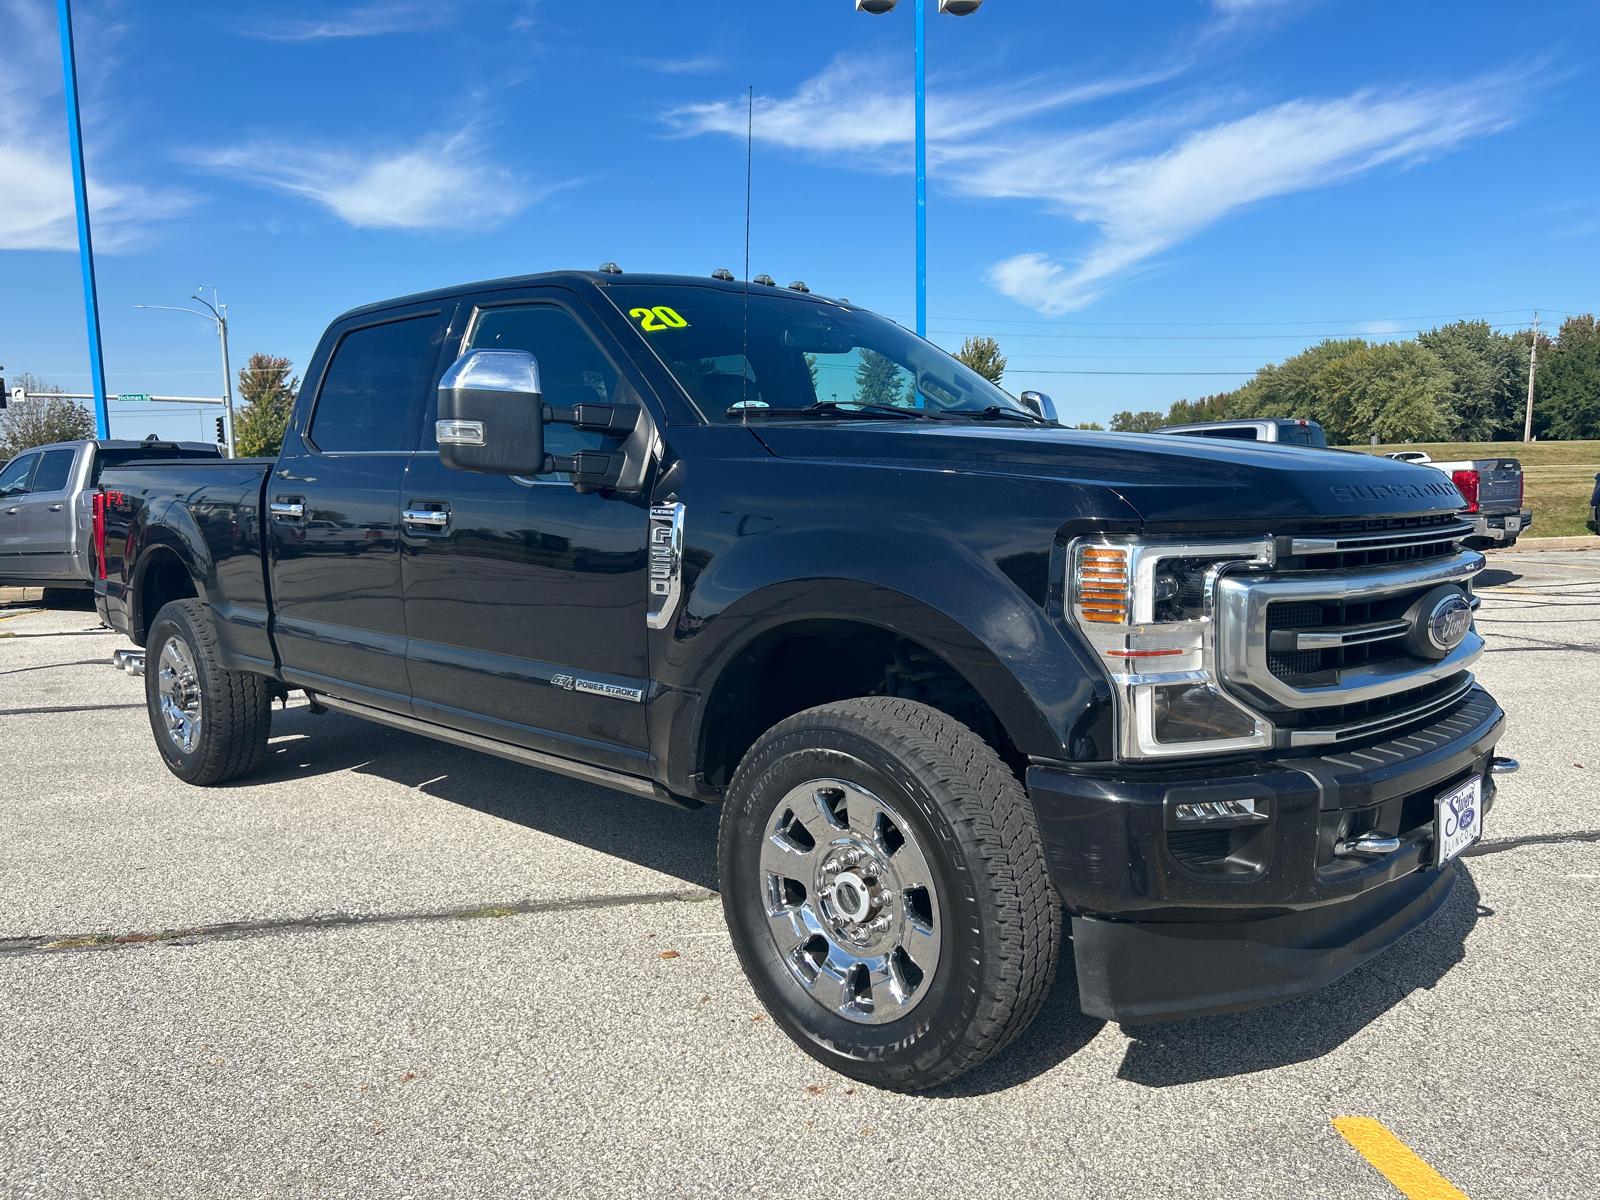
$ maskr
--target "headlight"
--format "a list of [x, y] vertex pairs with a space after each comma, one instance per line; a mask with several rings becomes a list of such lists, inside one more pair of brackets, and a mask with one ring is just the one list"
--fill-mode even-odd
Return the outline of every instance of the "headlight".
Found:
[[1069, 607], [1074, 622], [1106, 670], [1116, 694], [1121, 758], [1138, 759], [1216, 753], [1271, 747], [1273, 726], [1225, 694], [1218, 678], [1211, 602], [1217, 576], [1230, 564], [1272, 565], [1275, 545], [1270, 537], [1244, 541], [1174, 542], [1108, 537], [1074, 542]]

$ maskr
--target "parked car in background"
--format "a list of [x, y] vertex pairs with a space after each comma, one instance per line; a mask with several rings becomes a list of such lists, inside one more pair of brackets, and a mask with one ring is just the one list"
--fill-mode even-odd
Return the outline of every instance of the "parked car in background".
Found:
[[143, 441], [87, 440], [47, 444], [21, 452], [0, 469], [0, 586], [41, 587], [50, 590], [91, 590], [95, 579], [90, 554], [94, 488], [106, 467], [137, 460], [219, 458], [219, 447], [205, 443], [162, 442], [151, 437]]
[[1474, 534], [1464, 543], [1473, 549], [1510, 548], [1532, 525], [1532, 510], [1523, 506], [1524, 479], [1519, 460], [1512, 458], [1486, 458], [1443, 462], [1429, 460], [1426, 465], [1449, 476], [1467, 504], [1465, 515], [1474, 524]]
[[1600, 473], [1596, 473], [1596, 485], [1590, 501], [1590, 518], [1586, 525], [1592, 532], [1600, 534]]
[[1431, 464], [1433, 460], [1425, 451], [1398, 451], [1386, 453], [1383, 457], [1405, 462], [1421, 464]]
[[1327, 449], [1326, 438], [1319, 424], [1312, 420], [1279, 418], [1264, 418], [1238, 421], [1211, 422], [1169, 426], [1153, 431], [1157, 433], [1231, 440], [1276, 443]]

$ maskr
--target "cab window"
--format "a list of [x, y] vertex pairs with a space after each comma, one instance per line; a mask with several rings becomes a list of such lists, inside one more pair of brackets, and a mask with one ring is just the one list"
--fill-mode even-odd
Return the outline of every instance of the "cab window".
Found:
[[36, 453], [24, 455], [14, 460], [0, 472], [0, 496], [12, 496], [26, 493], [29, 489], [29, 481], [40, 456]]
[[76, 454], [75, 449], [46, 450], [42, 455], [34, 476], [30, 491], [36, 492], [56, 492], [64, 490], [67, 486], [71, 475], [71, 470]]
[[322, 381], [308, 437], [321, 452], [365, 453], [409, 450], [407, 433], [414, 404], [430, 381], [439, 323], [436, 313], [353, 330], [341, 340]]
[[[555, 407], [569, 407], [584, 403], [611, 403], [618, 387], [618, 372], [593, 339], [567, 310], [550, 302], [481, 309], [475, 316], [461, 352], [473, 349], [506, 349], [530, 351], [537, 361], [544, 403]], [[585, 449], [594, 449], [617, 444], [604, 434], [579, 430], [558, 422], [545, 427], [546, 453], [566, 457]], [[436, 449], [432, 413], [424, 425], [424, 449]], [[543, 481], [562, 482], [568, 479], [564, 473], [538, 477]]]

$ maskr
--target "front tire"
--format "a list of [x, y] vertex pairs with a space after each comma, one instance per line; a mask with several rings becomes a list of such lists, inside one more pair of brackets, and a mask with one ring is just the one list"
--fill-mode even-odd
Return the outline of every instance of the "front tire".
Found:
[[1015, 775], [971, 729], [925, 704], [876, 696], [821, 706], [789, 718], [764, 734], [744, 757], [725, 798], [718, 842], [723, 907], [741, 965], [767, 1010], [804, 1051], [841, 1074], [878, 1086], [908, 1092], [938, 1085], [980, 1064], [1010, 1043], [1035, 1017], [1053, 981], [1061, 946], [1061, 909], [1047, 878], [1033, 809]]
[[146, 643], [145, 687], [149, 717], [157, 746], [168, 769], [182, 781], [199, 786], [216, 785], [254, 770], [263, 758], [270, 733], [272, 695], [266, 678], [224, 670], [207, 607], [197, 599], [170, 601], [158, 612]]

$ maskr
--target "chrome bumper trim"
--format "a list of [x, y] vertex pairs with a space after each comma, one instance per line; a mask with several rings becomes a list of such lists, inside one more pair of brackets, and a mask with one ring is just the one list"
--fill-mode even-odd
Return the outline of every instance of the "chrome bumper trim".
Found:
[[1464, 683], [1445, 694], [1403, 711], [1388, 713], [1375, 717], [1325, 728], [1290, 731], [1289, 746], [1294, 747], [1328, 745], [1384, 732], [1433, 715], [1461, 701], [1474, 685], [1474, 677], [1469, 673]]

